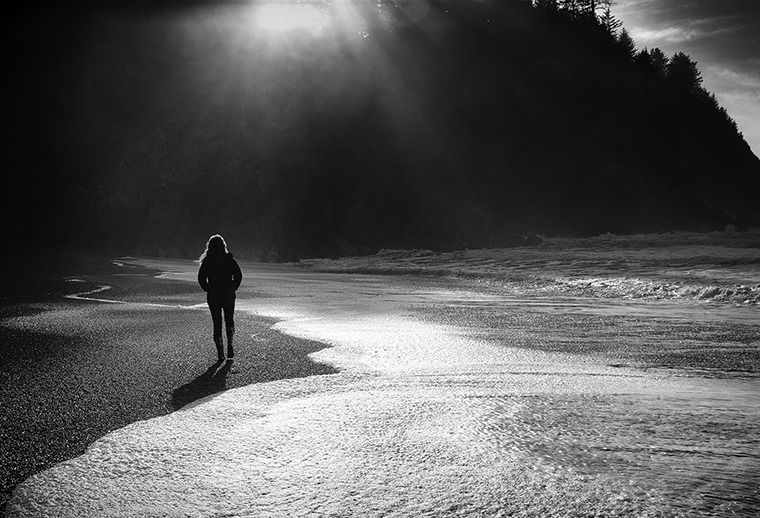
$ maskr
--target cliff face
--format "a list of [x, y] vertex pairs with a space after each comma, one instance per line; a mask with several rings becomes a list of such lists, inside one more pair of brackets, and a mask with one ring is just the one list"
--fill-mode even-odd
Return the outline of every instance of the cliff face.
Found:
[[11, 152], [19, 184], [16, 195], [3, 209], [18, 235], [127, 246], [149, 254], [194, 255], [199, 243], [215, 231], [225, 234], [243, 254], [275, 259], [368, 252], [383, 247], [432, 247], [510, 245], [529, 233], [560, 234], [636, 233], [663, 230], [705, 230], [756, 225], [760, 213], [760, 163], [715, 98], [701, 88], [697, 66], [686, 57], [638, 51], [597, 19], [536, 8], [524, 1], [480, 2], [421, 2], [356, 2], [348, 12], [329, 2], [313, 2], [309, 8], [331, 21], [316, 31], [313, 25], [276, 33], [256, 25], [256, 14], [243, 4], [200, 4], [192, 8], [79, 10], [62, 17], [50, 11], [21, 19], [16, 41], [33, 32], [37, 38], [18, 47], [14, 62]]

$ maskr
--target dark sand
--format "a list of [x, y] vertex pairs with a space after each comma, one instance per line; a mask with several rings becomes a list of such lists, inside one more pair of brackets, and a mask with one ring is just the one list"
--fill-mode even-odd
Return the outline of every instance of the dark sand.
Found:
[[[184, 305], [203, 303], [205, 294], [193, 283], [155, 279], [154, 272], [138, 268], [117, 268], [110, 263], [111, 256], [40, 249], [32, 261], [6, 261], [5, 270], [14, 272], [2, 285], [0, 311], [0, 479], [0, 510], [4, 510], [14, 488], [23, 480], [59, 462], [82, 454], [91, 443], [109, 432], [136, 421], [168, 414], [195, 400], [226, 389], [281, 379], [333, 373], [333, 368], [312, 362], [306, 355], [325, 346], [319, 343], [296, 339], [271, 330], [272, 321], [236, 312], [236, 362], [216, 365], [216, 351], [211, 339], [211, 321], [207, 310], [102, 303], [66, 299], [63, 295], [83, 292], [107, 284], [114, 288], [95, 296]], [[66, 281], [65, 277], [75, 277], [85, 282]]]

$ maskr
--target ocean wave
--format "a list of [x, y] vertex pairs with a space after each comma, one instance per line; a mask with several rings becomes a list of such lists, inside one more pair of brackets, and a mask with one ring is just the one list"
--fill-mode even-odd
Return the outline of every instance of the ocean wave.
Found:
[[760, 286], [735, 285], [721, 286], [716, 285], [682, 284], [662, 282], [636, 278], [558, 278], [552, 283], [548, 283], [543, 289], [547, 291], [551, 291], [588, 296], [610, 298], [656, 300], [675, 300], [684, 299], [706, 301], [724, 304], [745, 305], [760, 305]]
[[541, 247], [471, 250], [438, 253], [428, 250], [383, 250], [371, 256], [304, 261], [301, 266], [316, 271], [372, 275], [409, 275], [479, 280], [484, 289], [509, 291], [523, 295], [550, 293], [554, 295], [653, 300], [686, 300], [737, 305], [760, 305], [760, 258], [754, 248], [760, 245], [760, 233], [741, 233], [726, 232], [709, 234], [680, 233], [639, 236], [617, 236], [609, 235], [583, 239], [558, 238], [545, 240]]

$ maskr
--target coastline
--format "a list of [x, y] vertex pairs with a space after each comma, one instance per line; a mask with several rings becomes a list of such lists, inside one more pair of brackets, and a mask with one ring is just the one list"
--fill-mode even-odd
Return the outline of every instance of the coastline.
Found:
[[113, 304], [63, 298], [106, 284], [116, 284], [108, 293], [109, 297], [139, 293], [156, 301], [180, 299], [194, 305], [204, 303], [202, 292], [190, 283], [155, 278], [156, 271], [131, 267], [128, 275], [110, 263], [109, 255], [56, 258], [45, 265], [42, 258], [13, 267], [24, 272], [4, 289], [0, 314], [0, 331], [4, 340], [0, 352], [0, 439], [4, 445], [0, 460], [0, 514], [4, 514], [5, 507], [15, 487], [25, 479], [57, 463], [81, 455], [96, 439], [131, 423], [172, 413], [188, 403], [223, 390], [281, 379], [333, 373], [332, 367], [312, 362], [308, 356], [326, 345], [286, 336], [270, 328], [275, 321], [236, 311], [236, 361], [229, 365], [214, 365], [216, 354], [211, 338], [210, 318], [202, 306], [195, 308], [145, 306], [133, 303]]
[[[133, 515], [174, 506], [185, 514], [246, 514], [261, 506], [293, 515], [304, 509], [320, 509], [323, 514], [340, 514], [347, 493], [367, 512], [404, 500], [410, 516], [422, 506], [443, 516], [462, 500], [470, 503], [473, 516], [481, 515], [480, 501], [490, 510], [518, 510], [527, 516], [586, 516], [573, 502], [584, 501], [607, 516], [658, 515], [685, 508], [701, 514], [756, 515], [757, 458], [751, 437], [757, 437], [757, 324], [742, 317], [757, 308], [700, 302], [594, 297], [592, 292], [570, 299], [538, 292], [532, 297], [493, 289], [496, 284], [473, 279], [407, 276], [385, 277], [310, 272], [290, 266], [250, 265], [238, 305], [241, 315], [251, 312], [254, 322], [276, 322], [275, 330], [332, 345], [310, 357], [338, 368], [341, 373], [242, 387], [185, 410], [127, 426], [95, 442], [86, 453], [33, 477], [18, 488], [6, 512], [15, 516], [76, 516], [102, 516], [115, 507]], [[137, 308], [165, 319], [183, 313], [206, 334], [191, 262], [138, 258], [126, 260], [122, 268], [137, 264], [164, 272], [155, 283], [123, 276], [107, 290], [95, 291], [106, 282], [91, 277], [78, 293], [90, 293], [57, 320], [62, 332], [79, 305], [97, 307], [104, 322]], [[608, 258], [586, 250], [567, 250], [573, 260], [554, 268], [593, 272], [593, 285], [607, 286], [624, 264], [606, 268]], [[281, 341], [252, 326], [249, 362], [269, 368], [262, 346]], [[204, 389], [212, 391], [220, 378], [207, 370], [171, 394], [173, 398]], [[755, 275], [755, 261], [730, 272], [730, 283], [738, 275]], [[659, 277], [662, 263], [674, 260], [668, 249], [652, 271]], [[410, 480], [431, 477], [410, 497]], [[547, 260], [540, 251], [532, 267], [543, 269]], [[496, 266], [511, 264], [515, 258], [507, 251]], [[707, 273], [714, 255], [697, 260]], [[465, 267], [480, 259], [468, 256], [457, 263]], [[96, 298], [130, 303], [103, 304], [90, 300]], [[496, 469], [493, 477], [482, 477], [483, 469]], [[499, 253], [484, 251], [491, 264]], [[318, 479], [337, 486], [312, 485]], [[529, 471], [540, 464], [549, 471]], [[511, 280], [504, 288], [520, 288]]]

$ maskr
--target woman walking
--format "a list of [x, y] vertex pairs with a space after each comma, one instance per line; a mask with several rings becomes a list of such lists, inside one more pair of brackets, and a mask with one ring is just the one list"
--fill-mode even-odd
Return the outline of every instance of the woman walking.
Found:
[[230, 361], [234, 358], [233, 339], [235, 329], [234, 322], [235, 292], [241, 284], [242, 273], [238, 264], [232, 254], [228, 252], [226, 243], [221, 235], [217, 234], [209, 238], [205, 250], [198, 260], [200, 264], [198, 275], [198, 281], [201, 287], [207, 294], [207, 302], [212, 316], [213, 326], [213, 336], [217, 351], [219, 364], [225, 360], [222, 332], [222, 313], [223, 313], [227, 339], [227, 360]]

